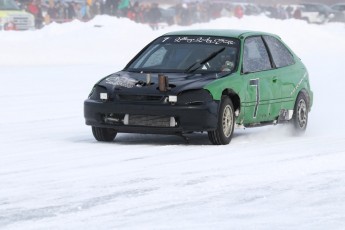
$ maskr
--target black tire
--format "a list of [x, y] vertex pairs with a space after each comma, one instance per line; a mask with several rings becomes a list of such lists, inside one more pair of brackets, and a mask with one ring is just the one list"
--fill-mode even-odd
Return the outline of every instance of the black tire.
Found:
[[110, 142], [114, 140], [117, 134], [117, 132], [115, 130], [107, 128], [101, 128], [92, 126], [92, 131], [94, 138], [98, 141], [106, 142]]
[[234, 108], [232, 102], [229, 97], [223, 96], [221, 102], [218, 116], [218, 120], [217, 129], [213, 131], [209, 131], [208, 134], [209, 140], [215, 145], [224, 145], [229, 144], [232, 138], [235, 122], [235, 115]]
[[295, 103], [294, 109], [294, 113], [292, 119], [293, 126], [295, 134], [303, 134], [306, 130], [308, 122], [308, 115], [309, 107], [307, 98], [305, 94], [306, 93], [301, 92], [298, 96]]

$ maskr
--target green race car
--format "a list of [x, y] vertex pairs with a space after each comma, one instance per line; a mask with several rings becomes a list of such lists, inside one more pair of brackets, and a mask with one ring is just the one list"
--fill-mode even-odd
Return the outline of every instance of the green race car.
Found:
[[235, 125], [250, 127], [260, 126], [268, 124], [291, 123], [296, 133], [302, 133], [307, 129], [308, 117], [313, 101], [313, 94], [310, 88], [308, 72], [301, 60], [282, 41], [278, 36], [268, 33], [249, 31], [227, 30], [193, 30], [169, 33], [157, 38], [149, 44], [132, 59], [123, 70], [107, 76], [96, 83], [84, 104], [84, 115], [87, 125], [92, 126], [92, 132], [97, 141], [113, 141], [117, 133], [142, 133], [173, 134], [182, 135], [193, 132], [208, 132], [209, 140], [214, 144], [219, 145], [228, 144], [231, 140]]

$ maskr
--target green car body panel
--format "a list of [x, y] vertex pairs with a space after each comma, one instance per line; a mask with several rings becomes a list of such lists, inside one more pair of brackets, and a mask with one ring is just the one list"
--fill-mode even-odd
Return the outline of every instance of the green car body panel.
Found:
[[235, 125], [251, 127], [273, 124], [288, 123], [292, 125], [295, 134], [302, 134], [306, 129], [308, 122], [308, 113], [311, 109], [313, 102], [313, 93], [310, 88], [308, 71], [296, 54], [276, 35], [262, 32], [234, 30], [187, 30], [167, 33], [155, 39], [145, 47], [128, 63], [124, 69], [105, 77], [97, 83], [84, 103], [84, 115], [86, 124], [92, 126], [92, 133], [97, 141], [113, 141], [117, 133], [150, 133], [183, 135], [194, 132], [207, 132], [210, 142], [216, 145], [230, 144]]
[[[216, 80], [205, 86], [204, 89], [208, 90], [212, 96], [214, 100], [220, 101], [222, 96], [229, 93], [239, 99], [239, 113], [236, 119], [236, 123], [242, 125], [246, 125], [275, 120], [279, 114], [281, 110], [293, 110], [297, 97], [300, 92], [305, 92], [309, 103], [309, 112], [313, 103], [313, 93], [310, 88], [308, 71], [297, 55], [277, 36], [273, 34], [260, 32], [235, 30], [199, 30], [195, 31], [187, 31], [165, 34], [168, 35], [195, 35], [227, 37], [236, 38], [240, 40], [241, 47], [239, 57], [239, 66], [235, 72], [229, 75]], [[266, 35], [271, 36], [279, 40], [290, 52], [294, 60], [294, 64], [288, 66], [250, 73], [244, 73], [242, 68], [243, 64], [243, 59], [244, 43], [247, 38], [254, 37], [260, 37]], [[258, 82], [258, 87], [250, 84], [253, 80]]]

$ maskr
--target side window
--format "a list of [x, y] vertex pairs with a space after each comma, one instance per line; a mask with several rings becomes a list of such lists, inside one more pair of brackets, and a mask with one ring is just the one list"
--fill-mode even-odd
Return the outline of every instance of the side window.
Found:
[[254, 72], [262, 71], [266, 70], [271, 69], [271, 65], [269, 57], [265, 46], [261, 37], [250, 37], [245, 40], [244, 46], [243, 65], [243, 73]]
[[264, 40], [266, 41], [267, 45], [268, 46], [274, 62], [277, 68], [278, 68], [291, 65], [295, 63], [293, 56], [287, 48], [277, 39], [271, 36], [264, 36]]

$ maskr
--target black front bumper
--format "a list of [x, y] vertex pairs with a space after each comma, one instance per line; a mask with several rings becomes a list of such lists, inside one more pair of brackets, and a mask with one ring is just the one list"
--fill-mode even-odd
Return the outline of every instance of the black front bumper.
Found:
[[[190, 132], [209, 131], [217, 129], [218, 113], [218, 102], [214, 101], [208, 102], [204, 104], [192, 105], [155, 104], [127, 103], [104, 102], [95, 100], [87, 99], [84, 103], [84, 115], [87, 125], [106, 128], [114, 128], [117, 132], [130, 133], [141, 133], [164, 134], [170, 134]], [[176, 125], [172, 127], [160, 127], [140, 125], [135, 125], [125, 124], [121, 121], [114, 123], [109, 122], [105, 119], [109, 114], [126, 115], [124, 114], [134, 115], [159, 116], [174, 117], [176, 120]]]

